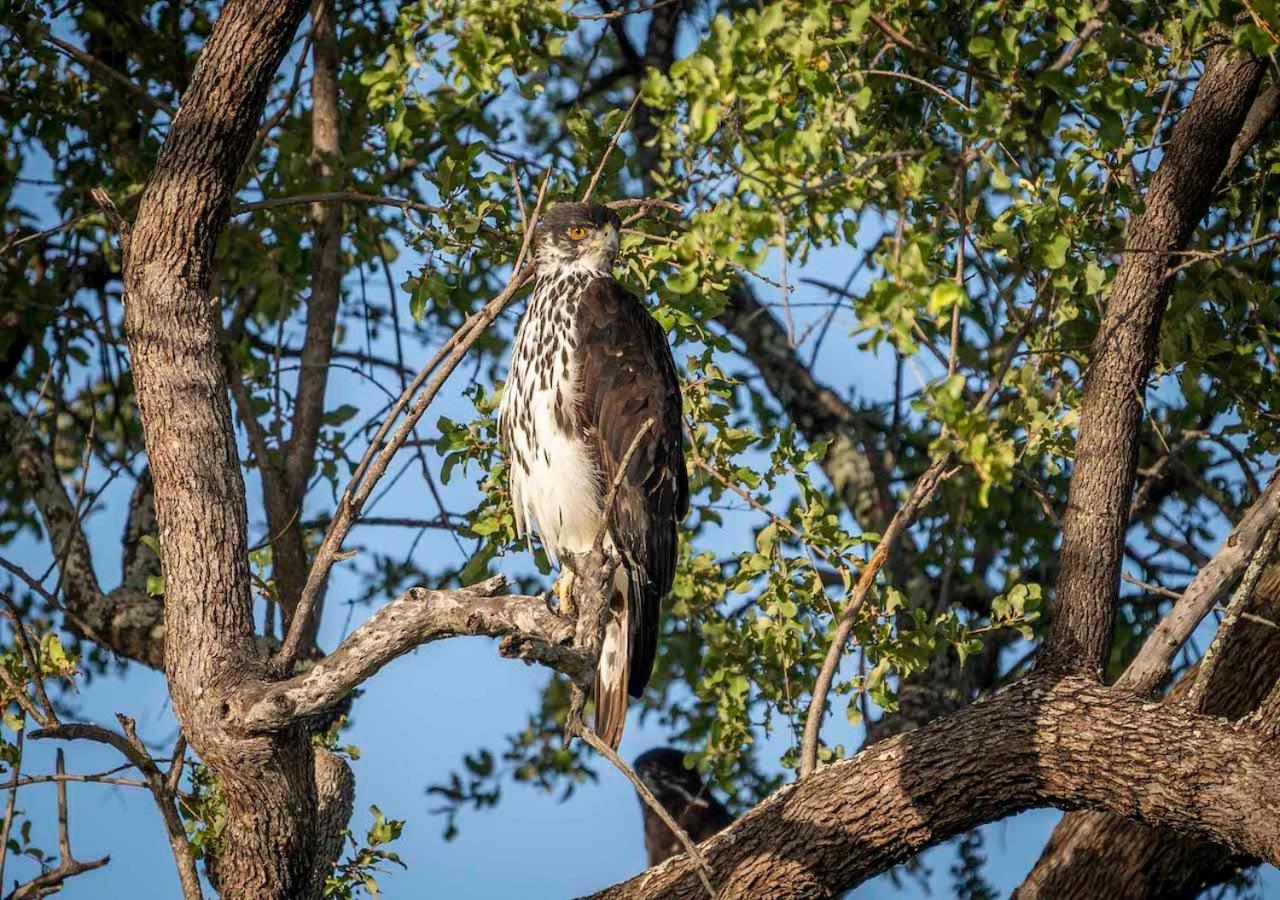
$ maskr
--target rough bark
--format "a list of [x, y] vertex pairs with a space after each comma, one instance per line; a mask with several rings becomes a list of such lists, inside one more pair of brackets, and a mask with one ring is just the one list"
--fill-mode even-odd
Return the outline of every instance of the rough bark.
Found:
[[1059, 556], [1061, 567], [1053, 602], [1050, 641], [1041, 666], [1100, 674], [1110, 648], [1119, 577], [1135, 475], [1146, 383], [1172, 281], [1167, 274], [1172, 252], [1184, 249], [1204, 214], [1265, 70], [1265, 61], [1221, 47], [1212, 54], [1191, 103], [1177, 125], [1145, 197], [1145, 210], [1128, 228], [1127, 245], [1092, 351], [1081, 404], [1081, 422]]
[[[712, 867], [720, 899], [766, 897], [776, 900], [833, 896], [936, 844], [979, 825], [1037, 806], [1103, 809], [1183, 834], [1214, 838], [1233, 852], [1280, 860], [1280, 825], [1273, 811], [1280, 802], [1279, 761], [1273, 744], [1260, 731], [1189, 713], [1182, 707], [1151, 704], [1077, 676], [1040, 675], [911, 733], [891, 738], [776, 793], [729, 828], [699, 848]], [[593, 896], [600, 898], [698, 898], [705, 894], [687, 858], [682, 856]]]
[[[1211, 842], [1189, 839], [1164, 829], [1155, 829], [1106, 813], [1073, 813], [1063, 818], [1033, 869], [1014, 896], [1020, 900], [1088, 900], [1103, 896], [1120, 900], [1189, 900], [1257, 861], [1238, 856]], [[1208, 688], [1206, 715], [1237, 721], [1257, 707], [1280, 677], [1280, 629], [1246, 619], [1239, 625]], [[1251, 612], [1271, 623], [1280, 619], [1280, 565], [1272, 565], [1258, 584]], [[1187, 693], [1197, 671], [1193, 667], [1178, 681], [1165, 702], [1175, 702]]]
[[248, 566], [245, 498], [218, 339], [218, 312], [208, 293], [215, 243], [227, 219], [235, 182], [253, 140], [272, 78], [307, 7], [304, 1], [233, 0], [225, 6], [203, 51], [143, 194], [125, 254], [125, 323], [152, 478], [166, 585], [164, 666], [176, 714], [188, 739], [219, 780], [228, 801], [227, 820], [216, 868], [223, 897], [306, 897], [314, 877], [316, 796], [311, 745], [301, 727], [260, 738], [233, 735], [226, 720], [228, 691], [258, 678], [264, 665], [255, 646]]

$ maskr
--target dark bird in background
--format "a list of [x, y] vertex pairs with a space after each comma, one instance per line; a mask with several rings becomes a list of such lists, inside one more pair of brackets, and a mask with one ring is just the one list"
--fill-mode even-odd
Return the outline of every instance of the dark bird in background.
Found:
[[[688, 511], [688, 483], [683, 451], [682, 400], [676, 368], [664, 333], [640, 300], [613, 278], [621, 224], [617, 215], [603, 205], [568, 203], [553, 207], [540, 219], [535, 236], [536, 283], [517, 333], [499, 414], [502, 446], [508, 462], [516, 530], [524, 536], [536, 531], [553, 565], [566, 553], [590, 552], [602, 522], [605, 498], [616, 479], [619, 483], [604, 546], [620, 558], [595, 685], [595, 731], [616, 749], [625, 723], [627, 696], [640, 697], [654, 668], [662, 601], [671, 588], [677, 559], [678, 523]], [[554, 589], [563, 608], [571, 612], [572, 580], [566, 570]], [[638, 443], [625, 473], [618, 470], [638, 434]]]
[[[685, 767], [683, 763], [684, 753], [674, 748], [664, 747], [649, 750], [635, 760], [634, 770], [655, 797], [697, 844], [732, 824], [733, 818], [724, 806], [714, 798], [698, 773]], [[649, 865], [653, 866], [684, 851], [676, 836], [642, 800], [645, 842]]]

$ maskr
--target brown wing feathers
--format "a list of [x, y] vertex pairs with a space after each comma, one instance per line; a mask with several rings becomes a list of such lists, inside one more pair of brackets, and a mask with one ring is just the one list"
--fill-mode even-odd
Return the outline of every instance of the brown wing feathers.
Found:
[[672, 586], [677, 558], [678, 523], [688, 509], [688, 487], [684, 461], [679, 380], [665, 335], [639, 300], [611, 278], [594, 279], [581, 294], [578, 327], [579, 413], [597, 453], [603, 495], [613, 483], [622, 460], [646, 420], [654, 422], [642, 438], [620, 483], [611, 518], [611, 537], [621, 554], [630, 585], [630, 670], [627, 692], [639, 698], [650, 678], [656, 653], [661, 602]]

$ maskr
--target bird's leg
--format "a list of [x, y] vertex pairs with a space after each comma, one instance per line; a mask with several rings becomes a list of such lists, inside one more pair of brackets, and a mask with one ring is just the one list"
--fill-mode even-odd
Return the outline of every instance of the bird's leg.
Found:
[[557, 613], [563, 617], [572, 618], [577, 618], [577, 607], [574, 595], [574, 583], [575, 577], [573, 571], [566, 566], [561, 572], [550, 592], [557, 598]]

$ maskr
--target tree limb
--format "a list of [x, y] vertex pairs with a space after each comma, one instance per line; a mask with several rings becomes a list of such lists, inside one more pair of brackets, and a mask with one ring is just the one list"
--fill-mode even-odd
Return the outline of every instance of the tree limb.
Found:
[[[542, 598], [515, 595], [501, 596], [508, 586], [504, 577], [497, 576], [472, 587], [448, 592], [414, 587], [377, 611], [334, 651], [303, 672], [285, 681], [248, 685], [231, 702], [226, 714], [231, 726], [252, 734], [275, 731], [331, 707], [388, 663], [419, 646], [440, 639], [467, 635], [494, 636], [514, 635], [550, 646], [560, 645], [573, 635], [573, 620], [553, 614]], [[565, 653], [554, 657], [563, 671], [578, 680], [594, 666], [590, 659]], [[541, 663], [549, 661], [549, 655], [527, 654]]]
[[[162, 663], [165, 632], [163, 605], [129, 578], [111, 593], [103, 593], [93, 566], [89, 545], [78, 522], [73, 502], [68, 495], [47, 448], [7, 398], [0, 395], [0, 435], [16, 459], [27, 492], [41, 516], [55, 552], [59, 551], [61, 588], [70, 627], [121, 656], [158, 668]], [[36, 581], [27, 582], [52, 605], [61, 604]]]
[[1176, 126], [1146, 195], [1144, 212], [1129, 227], [1126, 252], [1119, 267], [1091, 355], [1082, 401], [1075, 463], [1063, 525], [1060, 566], [1042, 666], [1099, 674], [1110, 648], [1124, 542], [1135, 478], [1138, 444], [1143, 413], [1142, 399], [1172, 281], [1166, 272], [1173, 252], [1184, 249], [1208, 208], [1213, 189], [1226, 164], [1230, 145], [1226, 138], [1238, 134], [1265, 69], [1265, 61], [1221, 46], [1211, 56], [1191, 103]]
[[[721, 883], [721, 900], [767, 896], [775, 900], [829, 896], [844, 891], [952, 836], [1027, 809], [1044, 806], [1101, 809], [1186, 834], [1215, 840], [1234, 851], [1280, 861], [1280, 827], [1265, 810], [1280, 802], [1280, 764], [1272, 743], [1260, 732], [1190, 713], [1182, 707], [1153, 705], [1081, 677], [1039, 675], [908, 734], [893, 737], [779, 791], [700, 848]], [[701, 897], [703, 889], [686, 857], [679, 857], [595, 895], [598, 900]]]

